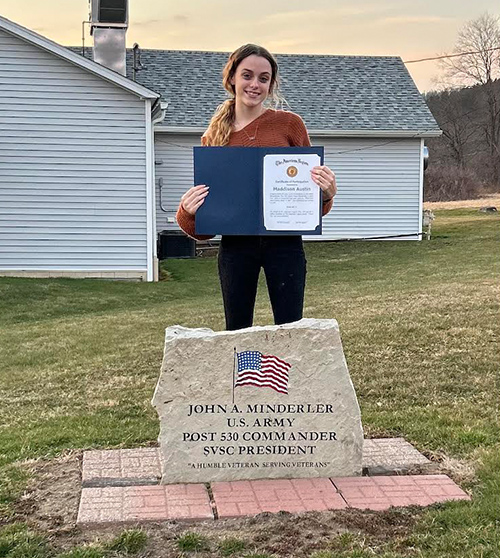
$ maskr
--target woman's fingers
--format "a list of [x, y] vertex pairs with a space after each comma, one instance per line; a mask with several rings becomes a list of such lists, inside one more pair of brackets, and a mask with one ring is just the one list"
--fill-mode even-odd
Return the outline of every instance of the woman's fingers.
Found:
[[198, 185], [189, 189], [181, 198], [181, 204], [184, 209], [193, 216], [197, 210], [202, 204], [209, 191], [209, 187], [205, 185]]
[[197, 210], [202, 204], [203, 203], [206, 196], [206, 193], [200, 196], [189, 201], [184, 203], [184, 207], [188, 213], [192, 214], [190, 215], [196, 215], [195, 214]]
[[321, 188], [326, 195], [328, 199], [334, 197], [337, 192], [336, 180], [335, 175], [328, 166], [316, 166], [311, 170], [311, 174], [312, 178], [317, 185]]
[[316, 176], [320, 178], [328, 179], [332, 180], [336, 177], [329, 167], [323, 166], [318, 166], [313, 168], [311, 172], [312, 172], [313, 176]]
[[204, 203], [205, 198], [202, 198], [195, 204], [193, 209], [194, 211], [195, 214], [196, 212], [200, 206]]
[[188, 201], [195, 198], [196, 197], [205, 192], [208, 191], [208, 187], [205, 185], [198, 185], [191, 188], [186, 192], [184, 194], [181, 198], [182, 201]]
[[194, 197], [189, 198], [183, 202], [184, 207], [189, 211], [193, 209], [198, 203], [201, 199], [204, 199], [205, 195], [201, 194]]

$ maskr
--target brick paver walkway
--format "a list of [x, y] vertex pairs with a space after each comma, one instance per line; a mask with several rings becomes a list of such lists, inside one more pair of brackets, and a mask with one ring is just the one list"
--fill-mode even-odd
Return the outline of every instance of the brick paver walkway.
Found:
[[281, 511], [296, 512], [335, 509], [342, 509], [348, 506], [327, 477], [317, 479], [271, 480], [224, 482], [216, 482], [211, 485], [216, 508], [220, 518], [258, 514], [262, 512], [277, 512]]
[[178, 519], [213, 519], [213, 514], [208, 493], [204, 485], [193, 484], [191, 485], [169, 485], [87, 488], [83, 487], [78, 516], [77, 523], [82, 524], [116, 523]]
[[435, 466], [401, 437], [383, 439], [365, 440], [363, 455], [363, 468], [370, 476], [361, 477], [215, 482], [209, 487], [202, 484], [159, 485], [161, 468], [158, 448], [142, 448], [123, 450], [88, 451], [84, 453], [82, 477], [83, 488], [77, 523], [82, 524], [98, 524], [177, 519], [194, 520], [246, 516], [266, 512], [286, 511], [291, 512], [351, 508], [383, 510], [393, 506], [419, 505], [424, 506], [453, 499], [471, 499], [446, 475], [430, 474], [405, 476], [400, 474], [416, 470], [428, 472]]
[[379, 475], [389, 475], [421, 472], [433, 472], [437, 469], [437, 464], [430, 461], [408, 442], [403, 438], [382, 438], [378, 439], [365, 439], [363, 447], [363, 459], [362, 464], [364, 472], [370, 476]]
[[391, 506], [424, 505], [455, 499], [470, 500], [469, 496], [445, 475], [352, 477], [347, 478], [245, 481], [211, 484], [213, 499], [211, 504], [208, 489], [203, 485], [168, 485], [121, 487], [83, 488], [78, 518], [78, 524], [132, 522], [152, 520], [185, 519], [208, 519], [252, 515], [266, 511], [271, 512], [283, 511], [298, 512], [317, 510], [351, 508], [382, 510]]
[[161, 476], [161, 469], [159, 448], [149, 448], [126, 449], [116, 450], [101, 450], [85, 451], [83, 456], [82, 479], [82, 486], [107, 486], [147, 484], [157, 484]]
[[[84, 487], [115, 486], [121, 486], [158, 483], [161, 477], [161, 470], [159, 448], [139, 448], [135, 449], [84, 451], [83, 461], [82, 482]], [[430, 473], [435, 465], [424, 456], [403, 438], [382, 438], [380, 439], [365, 439], [363, 450], [363, 470], [369, 475], [387, 475], [411, 472], [417, 469]]]
[[392, 507], [415, 505], [423, 506], [454, 499], [470, 499], [468, 495], [446, 475], [410, 475], [406, 476], [384, 476], [351, 478], [334, 478], [332, 481], [351, 508], [382, 510]]

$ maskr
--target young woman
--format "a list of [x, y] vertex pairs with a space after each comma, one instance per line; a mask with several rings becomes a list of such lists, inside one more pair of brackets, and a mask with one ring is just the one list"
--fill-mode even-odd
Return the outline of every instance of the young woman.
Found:
[[[274, 58], [265, 48], [248, 43], [231, 54], [223, 71], [223, 85], [232, 97], [218, 107], [202, 139], [202, 145], [213, 146], [276, 147], [299, 146], [311, 146], [307, 130], [301, 118], [292, 112], [264, 108], [264, 101], [270, 97], [276, 104], [282, 100], [279, 90], [278, 64]], [[219, 248], [218, 263], [227, 329], [234, 330], [252, 326], [253, 315], [260, 268], [264, 269], [269, 295], [276, 325], [302, 319], [306, 270], [306, 263], [301, 236], [223, 236]], [[202, 240], [210, 237], [195, 235], [195, 214], [209, 193], [209, 185], [195, 185], [182, 196], [177, 214], [177, 222], [187, 235]], [[311, 171], [312, 180], [323, 190], [323, 216], [330, 211], [337, 190], [334, 173], [326, 166], [316, 166]]]

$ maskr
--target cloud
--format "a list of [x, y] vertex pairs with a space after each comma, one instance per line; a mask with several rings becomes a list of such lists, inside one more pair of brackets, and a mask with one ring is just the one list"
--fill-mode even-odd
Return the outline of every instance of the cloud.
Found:
[[176, 23], [180, 23], [187, 24], [189, 21], [189, 17], [185, 15], [179, 14], [178, 14], [174, 16], [173, 19]]
[[185, 25], [189, 23], [189, 16], [178, 14], [173, 16], [171, 20], [169, 18], [161, 19], [151, 19], [139, 20], [135, 22], [130, 22], [136, 27], [147, 27], [159, 25], [163, 27], [168, 26], [170, 21], [176, 25]]
[[351, 18], [366, 17], [375, 13], [379, 15], [384, 12], [390, 11], [394, 6], [387, 4], [376, 3], [376, 5], [362, 4], [355, 6], [332, 6], [325, 9], [300, 10], [292, 11], [285, 11], [267, 15], [263, 17], [261, 21], [265, 23], [281, 22], [281, 23], [298, 21], [307, 23], [310, 19], [319, 17], [322, 22], [334, 18]]
[[279, 53], [280, 52], [284, 53], [296, 51], [300, 48], [303, 48], [307, 43], [303, 41], [285, 40], [270, 40], [266, 42], [266, 46], [270, 51]]
[[376, 13], [380, 14], [382, 12], [390, 10], [391, 8], [390, 6], [386, 6], [379, 4], [371, 6], [367, 5], [363, 5], [355, 7], [350, 7], [346, 6], [342, 7], [333, 7], [330, 12], [333, 16], [351, 17], [362, 16], [372, 15], [370, 14]]
[[381, 5], [336, 6], [335, 5], [322, 10], [316, 9], [304, 10], [286, 11], [264, 15], [259, 21], [259, 25], [267, 28], [272, 27], [275, 32], [282, 32], [293, 30], [300, 32], [306, 28], [324, 28], [325, 25], [332, 26], [354, 27], [368, 23], [370, 24], [375, 20], [384, 21], [386, 18], [389, 22], [391, 17], [381, 18], [391, 9], [384, 5]]
[[433, 16], [395, 16], [382, 18], [375, 20], [375, 24], [386, 25], [395, 25], [418, 24], [439, 24], [452, 21], [454, 18], [447, 17]]
[[155, 25], [160, 24], [164, 24], [164, 21], [160, 19], [151, 19], [147, 20], [139, 20], [135, 22], [131, 22], [134, 26], [135, 27], [146, 27]]
[[322, 12], [319, 10], [302, 10], [300, 11], [281, 12], [267, 15], [262, 18], [262, 23], [272, 23], [279, 22], [281, 23], [299, 20], [302, 21], [306, 21], [313, 17], [321, 16]]

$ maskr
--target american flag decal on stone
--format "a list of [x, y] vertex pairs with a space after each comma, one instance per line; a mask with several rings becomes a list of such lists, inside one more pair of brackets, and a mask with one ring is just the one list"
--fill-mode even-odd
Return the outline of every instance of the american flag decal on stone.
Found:
[[288, 394], [288, 383], [290, 364], [275, 356], [271, 355], [264, 355], [258, 351], [244, 351], [237, 354], [237, 374], [235, 387], [239, 386], [250, 385], [258, 387], [268, 387], [280, 393]]

